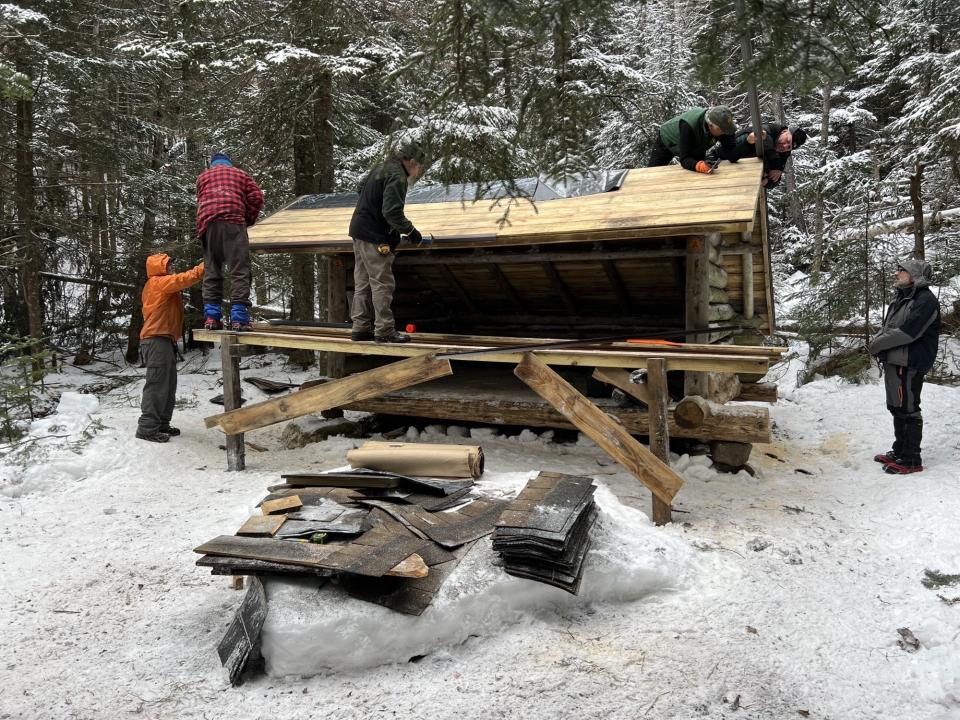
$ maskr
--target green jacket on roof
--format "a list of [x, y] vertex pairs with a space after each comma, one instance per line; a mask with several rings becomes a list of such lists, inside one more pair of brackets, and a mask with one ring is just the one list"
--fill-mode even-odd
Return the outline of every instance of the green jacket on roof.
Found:
[[663, 145], [674, 153], [675, 157], [682, 157], [680, 145], [680, 121], [682, 120], [690, 126], [695, 144], [695, 148], [689, 148], [692, 152], [699, 149], [699, 153], [691, 152], [691, 154], [699, 155], [699, 159], [703, 159], [707, 151], [716, 141], [710, 134], [706, 127], [705, 120], [707, 108], [694, 107], [664, 123], [660, 128], [660, 135]]

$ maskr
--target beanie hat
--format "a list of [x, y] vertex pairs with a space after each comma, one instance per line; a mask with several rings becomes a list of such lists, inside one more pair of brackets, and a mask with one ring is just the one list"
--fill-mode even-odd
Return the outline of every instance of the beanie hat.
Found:
[[216, 165], [232, 165], [232, 161], [230, 157], [227, 153], [221, 151], [213, 154], [211, 158], [210, 165], [212, 167]]
[[914, 281], [925, 279], [929, 280], [932, 276], [932, 268], [930, 264], [923, 260], [911, 257], [898, 261], [898, 269], [902, 269], [909, 273]]
[[732, 112], [727, 106], [713, 106], [708, 109], [706, 113], [705, 120], [718, 127], [724, 135], [734, 135], [736, 132], [736, 126]]
[[793, 139], [792, 142], [792, 146], [794, 149], [802, 146], [806, 141], [808, 137], [807, 132], [802, 128], [791, 128], [790, 131]]

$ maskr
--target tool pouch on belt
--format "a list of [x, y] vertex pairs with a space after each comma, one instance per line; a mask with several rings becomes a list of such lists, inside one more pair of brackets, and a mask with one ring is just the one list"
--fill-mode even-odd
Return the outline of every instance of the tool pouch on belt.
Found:
[[390, 245], [386, 243], [382, 243], [377, 246], [377, 250], [380, 255], [385, 256], [390, 254], [391, 250]]

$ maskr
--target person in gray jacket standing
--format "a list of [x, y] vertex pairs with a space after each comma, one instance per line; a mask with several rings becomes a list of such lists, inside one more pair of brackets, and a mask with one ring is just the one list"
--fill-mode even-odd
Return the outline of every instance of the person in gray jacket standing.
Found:
[[895, 297], [887, 310], [881, 329], [871, 342], [868, 349], [881, 362], [885, 385], [887, 407], [893, 417], [895, 439], [891, 451], [877, 455], [873, 458], [884, 465], [884, 471], [893, 474], [905, 474], [922, 471], [921, 448], [923, 422], [920, 404], [921, 392], [925, 374], [932, 368], [937, 353], [940, 327], [940, 310], [938, 301], [929, 288], [932, 271], [930, 264], [920, 259], [909, 258], [901, 261], [894, 274]]

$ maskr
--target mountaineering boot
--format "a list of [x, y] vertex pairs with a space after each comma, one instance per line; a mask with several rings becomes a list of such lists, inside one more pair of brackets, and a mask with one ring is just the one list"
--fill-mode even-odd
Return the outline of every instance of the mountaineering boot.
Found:
[[219, 303], [204, 303], [204, 315], [205, 317], [203, 329], [207, 330], [219, 330], [223, 329], [222, 318], [222, 311]]
[[900, 474], [900, 475], [916, 473], [924, 470], [923, 466], [919, 463], [914, 464], [903, 461], [901, 462], [892, 462], [885, 465], [883, 469], [885, 473], [892, 474]]
[[384, 336], [375, 336], [373, 340], [377, 343], [406, 343], [410, 341], [409, 336], [403, 333], [395, 332], [393, 334]]
[[180, 429], [170, 425], [166, 424], [161, 426], [158, 431], [171, 437], [175, 436], [179, 436], [181, 433]]
[[233, 303], [231, 309], [231, 314], [230, 329], [235, 332], [248, 332], [252, 330], [248, 307], [244, 304], [240, 303]]
[[160, 431], [149, 432], [138, 430], [136, 433], [136, 438], [152, 442], [165, 443], [170, 440], [170, 435]]
[[889, 450], [889, 451], [875, 455], [873, 459], [876, 462], [881, 463], [885, 465], [897, 461], [897, 454], [893, 449]]
[[374, 340], [374, 333], [371, 331], [351, 331], [351, 341], [359, 342], [360, 341], [370, 341]]

